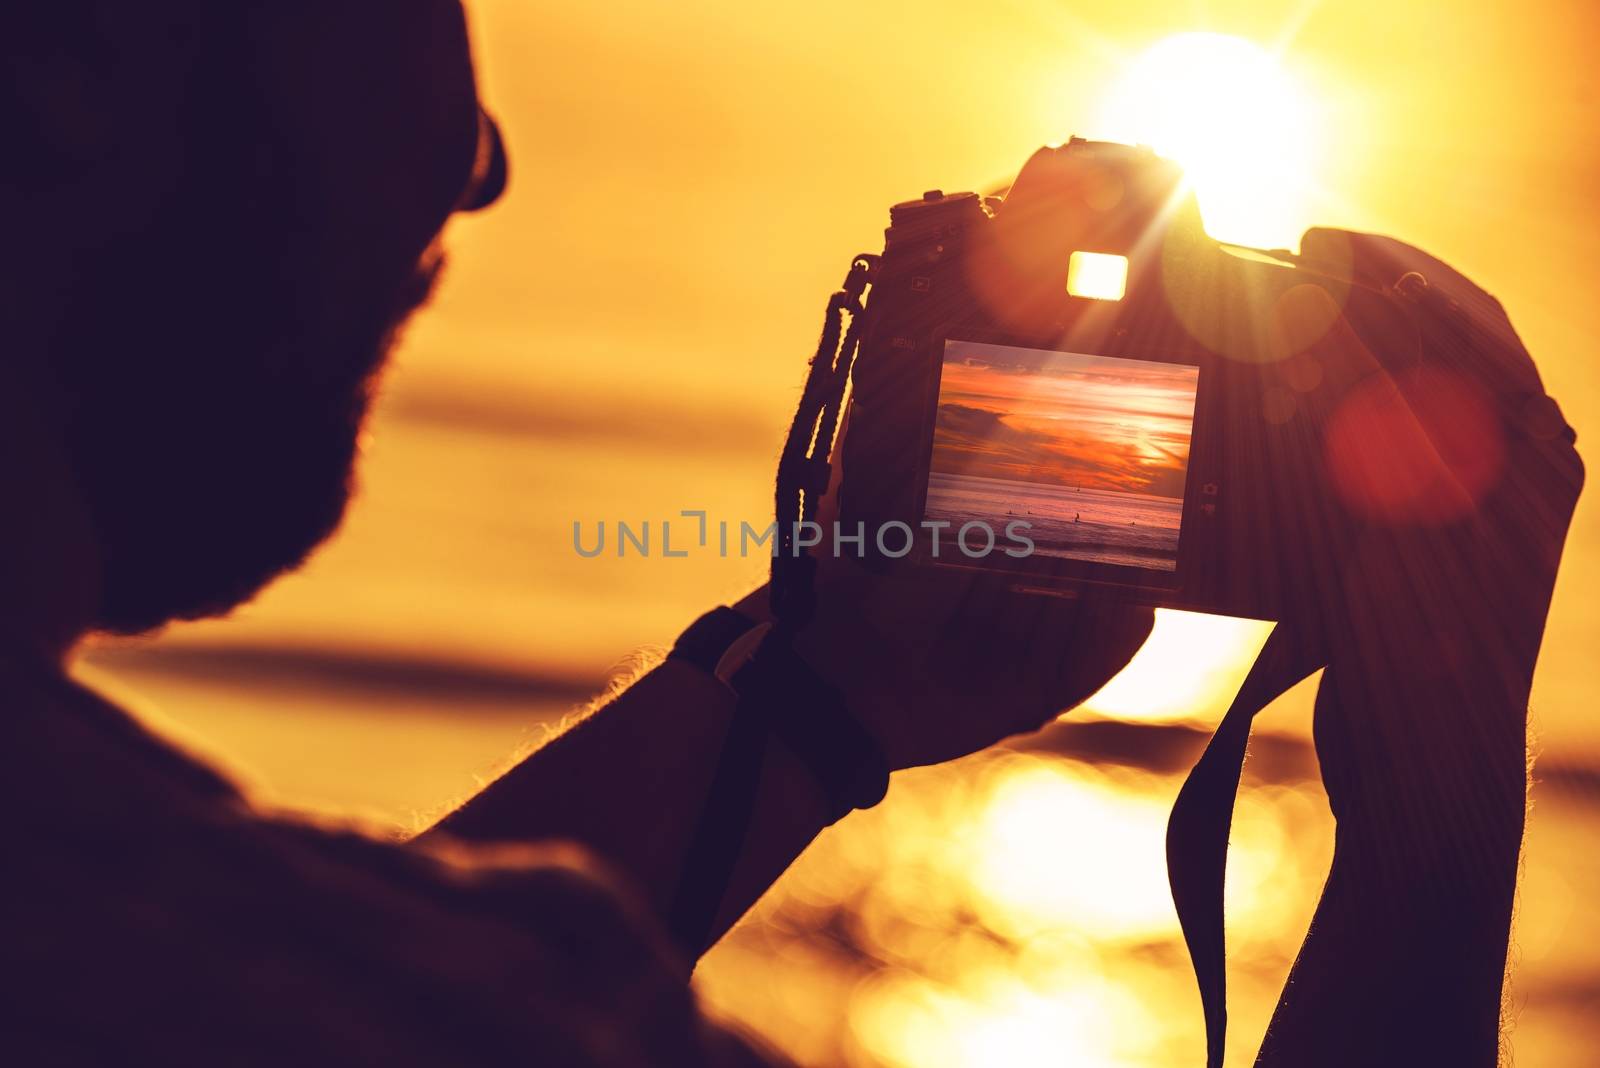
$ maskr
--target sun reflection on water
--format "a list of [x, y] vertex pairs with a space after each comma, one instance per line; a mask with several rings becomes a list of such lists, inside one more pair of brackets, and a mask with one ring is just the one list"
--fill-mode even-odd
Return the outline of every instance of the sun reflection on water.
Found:
[[1060, 977], [1055, 983], [1035, 983], [1009, 972], [996, 969], [974, 972], [955, 988], [936, 986], [898, 975], [863, 986], [852, 1013], [853, 1032], [867, 1049], [891, 1063], [946, 1068], [1026, 1064], [1045, 1059], [1093, 1068], [1147, 1062], [1157, 1022], [1137, 992], [1119, 983], [1097, 981], [1092, 972]]
[[1176, 930], [1176, 916], [1167, 893], [1161, 838], [1168, 808], [1160, 793], [1136, 782], [1125, 782], [1081, 765], [1028, 757], [999, 762], [989, 775], [992, 785], [976, 817], [978, 847], [969, 875], [977, 909], [986, 927], [1012, 937], [1025, 937], [1040, 928], [1081, 925], [1108, 941], [1158, 937]]
[[[1166, 817], [1181, 777], [1137, 767], [1093, 765], [1065, 753], [1000, 751], [898, 776], [888, 801], [829, 830], [698, 969], [697, 987], [712, 1009], [761, 1031], [802, 1064], [965, 1068], [974, 1065], [1173, 1066], [1196, 1062], [1204, 1036], [1193, 981], [1167, 888], [1163, 854]], [[1237, 811], [1228, 878], [1230, 965], [1236, 1042], [1256, 1042], [1307, 918], [1326, 862], [1329, 819], [1312, 783], [1247, 780]]]

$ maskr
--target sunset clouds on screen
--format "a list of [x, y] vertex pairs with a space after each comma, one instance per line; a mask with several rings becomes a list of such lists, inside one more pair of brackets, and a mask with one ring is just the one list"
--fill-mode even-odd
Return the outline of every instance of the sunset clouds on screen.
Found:
[[960, 341], [948, 341], [942, 373], [932, 469], [938, 472], [1176, 497], [1182, 497], [1198, 377], [1195, 367]]

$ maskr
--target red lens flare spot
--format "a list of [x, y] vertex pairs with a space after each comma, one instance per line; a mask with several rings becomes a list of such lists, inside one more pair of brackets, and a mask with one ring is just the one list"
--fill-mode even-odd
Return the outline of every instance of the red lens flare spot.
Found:
[[1462, 518], [1474, 511], [1499, 479], [1505, 460], [1504, 430], [1492, 404], [1482, 390], [1460, 376], [1435, 368], [1409, 370], [1397, 377], [1379, 373], [1353, 388], [1332, 416], [1325, 439], [1325, 457], [1333, 487], [1350, 509], [1365, 517], [1391, 523], [1438, 524]]

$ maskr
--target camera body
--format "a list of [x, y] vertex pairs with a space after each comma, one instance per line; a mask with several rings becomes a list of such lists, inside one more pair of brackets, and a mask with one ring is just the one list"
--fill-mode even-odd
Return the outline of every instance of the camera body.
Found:
[[994, 572], [1021, 590], [1072, 594], [1094, 585], [1143, 603], [1278, 620], [1334, 577], [1326, 573], [1351, 537], [1321, 471], [1318, 393], [1326, 390], [1315, 351], [1345, 335], [1390, 359], [1402, 359], [1418, 342], [1405, 307], [1386, 292], [1359, 284], [1335, 242], [1323, 242], [1313, 255], [1239, 253], [1209, 238], [1179, 169], [1148, 149], [1076, 139], [1033, 155], [1003, 198], [933, 192], [894, 207], [864, 315], [842, 456], [838, 519], [844, 531], [865, 531], [863, 551], [868, 567]]

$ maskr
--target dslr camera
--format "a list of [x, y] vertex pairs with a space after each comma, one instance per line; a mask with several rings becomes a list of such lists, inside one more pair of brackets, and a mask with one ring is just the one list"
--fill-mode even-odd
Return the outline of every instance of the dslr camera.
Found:
[[934, 192], [892, 207], [883, 254], [873, 261], [842, 451], [840, 528], [867, 532], [861, 549], [869, 567], [994, 572], [1022, 591], [1072, 595], [1090, 586], [1112, 587], [1129, 600], [1222, 614], [1279, 620], [1330, 576], [1322, 563], [1339, 555], [1348, 534], [1322, 472], [1316, 395], [1327, 388], [1316, 353], [1326, 344], [1361, 343], [1387, 364], [1415, 357], [1417, 330], [1402, 299], [1355, 279], [1338, 231], [1310, 231], [1299, 255], [1233, 247], [1209, 238], [1180, 168], [1145, 148], [1077, 139], [1035, 153], [1003, 196]]

